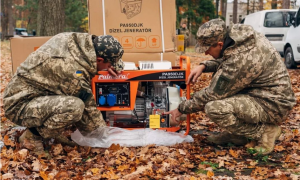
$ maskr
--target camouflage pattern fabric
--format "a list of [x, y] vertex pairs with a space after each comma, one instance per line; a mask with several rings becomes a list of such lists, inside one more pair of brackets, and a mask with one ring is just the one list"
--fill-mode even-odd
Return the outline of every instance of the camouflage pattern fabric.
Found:
[[207, 103], [205, 107], [205, 111], [208, 117], [222, 128], [231, 133], [236, 135], [240, 135], [255, 139], [259, 138], [264, 129], [265, 123], [272, 123], [268, 115], [260, 105], [256, 102], [254, 98], [248, 95], [236, 95], [231, 97], [220, 100], [211, 101]]
[[184, 35], [184, 39], [185, 41], [188, 40], [190, 32], [189, 31], [187, 28], [180, 28], [180, 35]]
[[218, 42], [222, 42], [225, 38], [226, 32], [226, 26], [224, 21], [220, 19], [214, 19], [212, 20], [207, 22], [200, 26], [197, 32], [197, 42], [195, 46], [195, 51], [199, 53], [205, 53], [210, 47]]
[[183, 35], [184, 35], [184, 52], [185, 50], [188, 45], [189, 34], [190, 34], [188, 29], [186, 28], [180, 28], [180, 34]]
[[94, 46], [96, 51], [97, 57], [100, 57], [104, 59], [104, 62], [110, 62], [116, 71], [122, 71], [124, 68], [124, 63], [121, 58], [124, 52], [123, 48], [121, 45], [118, 41], [118, 40], [113, 37], [109, 35], [105, 35], [101, 36], [95, 37], [93, 39]]
[[290, 77], [284, 64], [280, 56], [276, 50], [263, 35], [253, 30], [252, 26], [237, 24], [231, 27], [228, 31], [228, 35], [233, 39], [235, 43], [224, 51], [222, 60], [207, 61], [203, 62], [209, 70], [216, 70], [209, 86], [193, 94], [193, 99], [184, 101], [179, 105], [178, 110], [183, 113], [187, 114], [196, 112], [204, 109], [204, 107], [208, 102], [225, 99], [240, 94], [246, 94], [252, 97], [264, 110], [269, 116], [270, 120], [269, 122], [280, 124], [283, 120], [285, 120], [289, 112], [296, 103], [295, 97], [291, 87]]
[[[59, 95], [55, 95], [51, 96], [44, 96], [35, 98], [28, 103], [23, 110], [18, 121], [18, 124], [29, 128], [33, 127], [37, 127], [38, 132], [45, 138], [50, 138], [54, 136], [54, 138], [57, 134], [61, 134], [64, 129], [65, 128], [81, 120], [85, 106], [82, 100], [76, 97], [71, 96]], [[76, 126], [81, 130], [82, 126]], [[91, 125], [93, 126], [97, 125], [97, 121], [96, 123]], [[90, 121], [93, 122], [93, 120]]]
[[97, 108], [95, 100], [91, 90], [91, 80], [97, 73], [96, 52], [92, 40], [92, 35], [85, 33], [62, 33], [53, 37], [34, 52], [30, 54], [26, 60], [20, 66], [5, 89], [3, 102], [6, 117], [13, 122], [19, 125], [30, 127], [38, 127], [40, 133], [42, 128], [49, 130], [48, 134], [54, 133], [56, 130], [75, 122], [81, 130], [84, 135], [100, 126], [106, 126], [101, 113]]
[[218, 59], [214, 59], [206, 61], [200, 62], [200, 66], [202, 64], [206, 66], [204, 70], [202, 71], [205, 72], [216, 72], [218, 69], [220, 64], [222, 64], [223, 60], [224, 59], [220, 58]]

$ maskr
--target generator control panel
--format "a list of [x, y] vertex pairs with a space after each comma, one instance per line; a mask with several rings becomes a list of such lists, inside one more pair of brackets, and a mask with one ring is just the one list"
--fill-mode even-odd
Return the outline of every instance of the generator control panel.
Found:
[[96, 102], [98, 107], [102, 107], [104, 106], [108, 107], [123, 106], [130, 106], [130, 83], [128, 82], [122, 82], [120, 83], [97, 83], [95, 84], [96, 90]]

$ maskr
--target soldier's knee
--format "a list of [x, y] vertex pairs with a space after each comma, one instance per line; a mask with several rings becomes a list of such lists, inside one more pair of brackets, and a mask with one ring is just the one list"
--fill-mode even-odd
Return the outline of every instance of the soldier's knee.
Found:
[[232, 105], [229, 104], [224, 101], [220, 100], [215, 100], [217, 101], [212, 101], [207, 103], [205, 107], [205, 112], [208, 117], [213, 121], [217, 121], [224, 118], [224, 116], [228, 115], [233, 113], [233, 109]]
[[71, 124], [78, 122], [82, 117], [85, 106], [84, 102], [80, 99], [76, 97], [69, 96], [67, 97], [62, 97], [60, 100], [61, 103], [55, 107], [53, 108], [58, 110], [54, 111], [53, 110], [52, 116], [48, 117], [44, 122], [43, 124], [44, 128], [49, 129], [60, 129], [70, 125]]
[[219, 113], [219, 108], [220, 110], [219, 105], [220, 104], [216, 101], [212, 101], [208, 102], [205, 106], [205, 111], [206, 115], [210, 118], [214, 116]]
[[72, 103], [68, 103], [66, 108], [75, 115], [77, 115], [81, 117], [82, 114], [84, 110], [85, 106], [84, 102], [79, 98], [75, 97], [70, 97], [72, 98], [72, 102], [71, 100]]
[[54, 115], [55, 114], [69, 114], [73, 116], [74, 117], [81, 117], [84, 110], [85, 106], [84, 102], [79, 98], [71, 96], [64, 96], [66, 97], [62, 97], [58, 100], [60, 101], [55, 103], [57, 104], [52, 107]]

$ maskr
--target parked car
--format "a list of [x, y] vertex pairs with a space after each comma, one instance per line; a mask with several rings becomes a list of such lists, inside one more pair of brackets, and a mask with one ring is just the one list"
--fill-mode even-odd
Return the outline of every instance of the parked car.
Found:
[[242, 23], [247, 25], [251, 25], [254, 29], [255, 30], [265, 35], [272, 44], [283, 57], [284, 55], [284, 48], [286, 36], [286, 34], [288, 30], [291, 25], [291, 18], [295, 15], [297, 10], [291, 9], [274, 9], [270, 10], [265, 10], [250, 14], [246, 16]]
[[295, 16], [292, 20], [292, 25], [289, 29], [287, 33], [286, 42], [284, 48], [284, 53], [285, 63], [286, 67], [290, 69], [297, 68], [297, 64], [300, 64], [300, 8], [299, 8]]
[[15, 28], [15, 35], [22, 36], [28, 36], [28, 34], [27, 29], [23, 28]]

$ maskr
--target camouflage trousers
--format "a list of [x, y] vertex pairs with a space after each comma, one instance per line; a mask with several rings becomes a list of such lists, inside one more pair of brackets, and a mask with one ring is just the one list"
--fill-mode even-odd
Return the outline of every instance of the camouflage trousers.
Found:
[[185, 53], [187, 46], [188, 48], [189, 43], [188, 45], [188, 39], [185, 39], [184, 42], [184, 51]]
[[[83, 113], [85, 105], [83, 101], [77, 97], [60, 95], [56, 95], [54, 96], [46, 96], [38, 97], [30, 101], [23, 109], [18, 121], [18, 124], [29, 128], [35, 127], [40, 134], [44, 138], [54, 138], [57, 134], [61, 134], [65, 129], [67, 127], [73, 124], [80, 123]], [[81, 126], [76, 125], [79, 129], [85, 127], [79, 127]]]
[[232, 97], [220, 100], [212, 101], [206, 104], [205, 111], [208, 117], [214, 122], [220, 126], [224, 130], [236, 135], [241, 135], [250, 138], [256, 139], [260, 138], [264, 130], [266, 124], [273, 124], [270, 120], [269, 116], [259, 104], [251, 97], [247, 95], [240, 94]]

